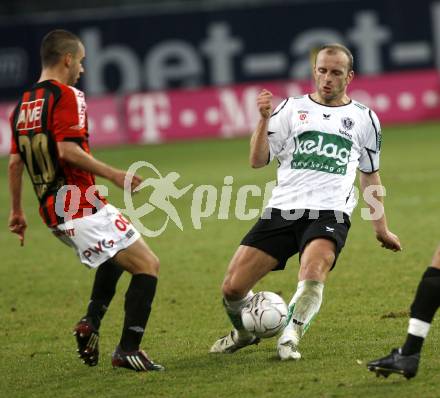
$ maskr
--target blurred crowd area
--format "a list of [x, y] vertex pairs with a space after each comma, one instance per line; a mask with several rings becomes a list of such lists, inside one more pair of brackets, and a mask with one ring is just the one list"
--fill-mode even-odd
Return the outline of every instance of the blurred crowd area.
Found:
[[[335, 0], [78, 0], [74, 1], [68, 0], [2, 0], [0, 3], [0, 16], [12, 16], [17, 15], [21, 16], [25, 14], [47, 12], [73, 10], [78, 11], [94, 8], [110, 8], [122, 9], [142, 8], [146, 11], [182, 10], [188, 8], [226, 8], [233, 7], [267, 5], [273, 4], [312, 3], [318, 3], [331, 2]], [[360, 0], [344, 0], [348, 2], [358, 1]]]
[[440, 119], [440, 0], [420, 0], [415, 7], [414, 0], [230, 0], [0, 0], [0, 155], [8, 153], [10, 142], [9, 116], [20, 93], [38, 80], [41, 70], [39, 49], [42, 38], [52, 29], [67, 29], [78, 35], [85, 47], [84, 73], [76, 87], [86, 93], [92, 146], [165, 142], [198, 138], [234, 137], [246, 135], [254, 128], [257, 117], [255, 104], [258, 93], [264, 86], [274, 94], [275, 105], [284, 98], [304, 94], [313, 90], [311, 75], [311, 53], [325, 43], [334, 42], [345, 44], [353, 52], [355, 78], [349, 89], [349, 95], [375, 111], [383, 124], [419, 122]]

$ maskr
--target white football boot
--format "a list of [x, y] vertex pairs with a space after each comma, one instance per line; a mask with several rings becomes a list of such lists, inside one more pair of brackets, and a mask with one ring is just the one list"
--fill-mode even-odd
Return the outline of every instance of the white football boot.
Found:
[[299, 336], [292, 330], [285, 330], [281, 336], [278, 340], [277, 345], [277, 351], [278, 355], [281, 360], [297, 360], [301, 359], [301, 354], [298, 350]]
[[210, 353], [233, 353], [238, 350], [249, 345], [258, 344], [261, 340], [255, 336], [252, 336], [248, 338], [243, 339], [239, 339], [237, 330], [233, 329], [229, 334], [217, 340], [210, 349]]

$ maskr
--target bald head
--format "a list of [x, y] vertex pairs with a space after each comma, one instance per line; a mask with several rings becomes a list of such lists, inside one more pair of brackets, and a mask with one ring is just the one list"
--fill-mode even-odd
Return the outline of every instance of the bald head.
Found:
[[350, 50], [346, 47], [342, 45], [337, 43], [332, 43], [334, 44], [328, 44], [321, 47], [316, 51], [315, 62], [315, 66], [316, 64], [316, 60], [318, 56], [321, 52], [324, 52], [328, 54], [333, 55], [339, 53], [344, 53], [347, 59], [347, 72], [349, 72], [353, 70], [353, 56]]

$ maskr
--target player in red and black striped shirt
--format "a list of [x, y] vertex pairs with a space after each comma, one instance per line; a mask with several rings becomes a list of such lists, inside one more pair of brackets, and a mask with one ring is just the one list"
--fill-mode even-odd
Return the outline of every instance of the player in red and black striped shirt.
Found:
[[[86, 105], [84, 94], [73, 87], [83, 72], [82, 62], [85, 56], [84, 46], [76, 35], [64, 30], [54, 30], [44, 37], [41, 47], [42, 72], [39, 81], [22, 95], [11, 116], [12, 141], [9, 165], [9, 185], [11, 197], [10, 231], [18, 235], [22, 246], [27, 225], [21, 204], [22, 180], [23, 171], [26, 166], [40, 204], [40, 213], [44, 221], [61, 240], [74, 248], [83, 263], [92, 268], [97, 268], [94, 284], [87, 312], [74, 329], [80, 356], [86, 364], [93, 366], [98, 363], [98, 343], [100, 323], [113, 297], [118, 280], [124, 269], [133, 275], [126, 294], [125, 319], [121, 338], [112, 358], [112, 365], [140, 371], [164, 369], [161, 365], [153, 363], [139, 347], [142, 339], [156, 290], [159, 260], [143, 240], [137, 230], [111, 205], [95, 189], [95, 175], [103, 177], [123, 189], [127, 173], [97, 160], [90, 154]], [[141, 177], [130, 175], [132, 191], [141, 183]]]
[[[93, 212], [107, 202], [95, 191], [96, 205], [89, 203], [85, 195], [88, 188], [95, 185], [94, 175], [89, 171], [74, 166], [59, 156], [57, 149], [57, 143], [73, 142], [77, 144], [81, 150], [89, 154], [87, 115], [84, 94], [73, 87], [64, 84], [56, 80], [51, 79], [40, 81], [23, 94], [10, 119], [13, 135], [11, 145], [11, 154], [20, 154], [27, 168], [36, 193], [40, 203], [40, 213], [45, 223], [51, 227], [55, 226], [64, 222], [55, 212], [55, 200], [58, 190], [65, 185], [70, 185], [78, 187], [80, 193], [78, 210], [71, 218], [82, 217], [84, 208], [90, 208]], [[71, 204], [67, 199], [66, 208]]]

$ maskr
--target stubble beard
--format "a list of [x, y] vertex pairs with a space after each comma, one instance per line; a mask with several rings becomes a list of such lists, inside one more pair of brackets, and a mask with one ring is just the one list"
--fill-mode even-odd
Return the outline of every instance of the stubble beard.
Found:
[[344, 94], [344, 90], [340, 89], [341, 88], [336, 88], [329, 93], [326, 93], [323, 88], [320, 90], [319, 91], [320, 95], [323, 100], [328, 103], [342, 98]]
[[78, 77], [77, 73], [73, 73], [69, 75], [68, 84], [68, 85], [73, 86], [75, 86], [78, 80], [79, 76]]

